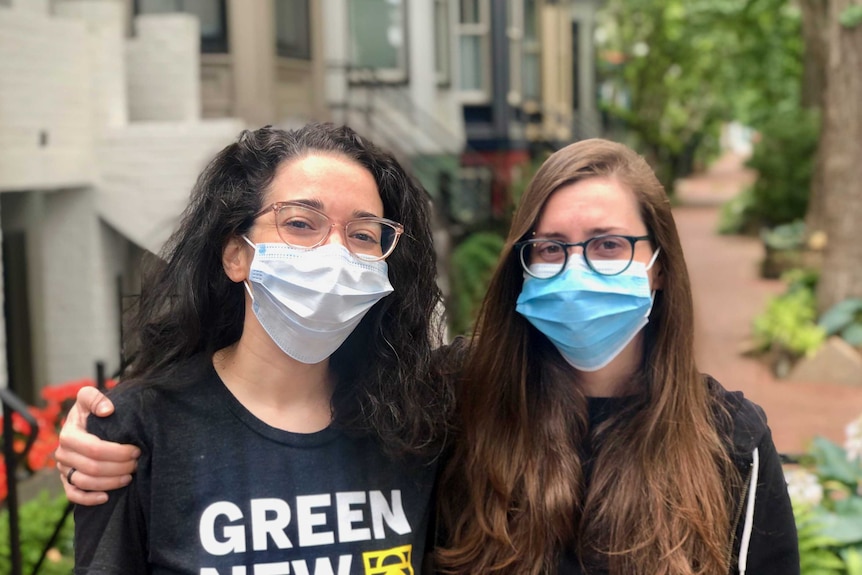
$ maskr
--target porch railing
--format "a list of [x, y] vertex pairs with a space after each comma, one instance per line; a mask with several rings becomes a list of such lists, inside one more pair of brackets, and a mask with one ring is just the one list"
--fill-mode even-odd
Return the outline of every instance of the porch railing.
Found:
[[[39, 429], [38, 421], [30, 412], [27, 404], [8, 388], [0, 388], [0, 399], [3, 411], [3, 454], [6, 470], [6, 480], [8, 488], [6, 503], [9, 515], [9, 542], [11, 575], [23, 575], [23, 567], [21, 549], [17, 470], [20, 462], [26, 458], [38, 435]], [[50, 538], [46, 541], [39, 559], [33, 567], [30, 575], [37, 575], [49, 551], [53, 546], [74, 506], [70, 501], [66, 506]], [[19, 452], [14, 451], [14, 437], [13, 414], [20, 416], [30, 426], [23, 450]], [[96, 385], [101, 391], [106, 389], [106, 381], [104, 363], [96, 362]]]

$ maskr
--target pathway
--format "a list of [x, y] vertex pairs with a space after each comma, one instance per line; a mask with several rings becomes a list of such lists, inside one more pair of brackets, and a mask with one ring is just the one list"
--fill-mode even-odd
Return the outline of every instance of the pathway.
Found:
[[720, 206], [754, 178], [742, 165], [742, 158], [726, 154], [704, 174], [681, 181], [676, 185], [680, 204], [674, 211], [692, 281], [696, 318], [696, 350], [701, 370], [714, 376], [729, 389], [743, 391], [748, 398], [762, 406], [767, 414], [776, 444], [781, 453], [800, 453], [814, 436], [821, 435], [843, 444], [845, 425], [862, 413], [862, 385], [855, 387], [817, 382], [790, 382], [774, 378], [766, 365], [756, 359], [741, 355], [749, 343], [753, 318], [763, 310], [768, 299], [784, 290], [780, 281], [760, 279], [757, 268], [763, 254], [761, 242], [755, 238], [721, 236], [716, 233]]

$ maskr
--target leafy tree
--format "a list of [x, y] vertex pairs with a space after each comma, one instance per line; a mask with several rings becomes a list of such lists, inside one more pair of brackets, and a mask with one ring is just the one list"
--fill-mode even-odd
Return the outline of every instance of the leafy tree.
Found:
[[604, 69], [606, 80], [615, 87], [615, 94], [606, 99], [607, 111], [636, 136], [635, 146], [641, 148], [656, 168], [662, 181], [668, 184], [691, 171], [693, 161], [701, 147], [715, 137], [722, 122], [736, 119], [758, 128], [775, 110], [789, 110], [798, 106], [802, 68], [802, 41], [799, 11], [787, 0], [609, 0], [602, 14], [602, 28], [607, 38], [605, 51], [617, 54], [624, 64]]

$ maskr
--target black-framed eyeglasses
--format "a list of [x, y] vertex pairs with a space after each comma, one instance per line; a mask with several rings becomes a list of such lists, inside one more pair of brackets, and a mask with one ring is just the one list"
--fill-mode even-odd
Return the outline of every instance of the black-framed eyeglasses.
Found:
[[520, 262], [525, 272], [531, 276], [541, 279], [549, 279], [563, 272], [568, 261], [570, 249], [574, 247], [582, 247], [584, 259], [588, 267], [600, 275], [611, 276], [620, 274], [629, 268], [633, 260], [636, 242], [652, 239], [649, 235], [634, 236], [620, 235], [603, 235], [590, 238], [582, 242], [567, 242], [551, 239], [536, 238], [517, 242], [513, 247], [518, 251]]
[[384, 218], [372, 217], [360, 217], [341, 224], [335, 223], [323, 212], [310, 206], [295, 202], [277, 202], [264, 208], [254, 216], [256, 218], [271, 211], [274, 215], [274, 220], [279, 237], [285, 244], [295, 247], [311, 249], [319, 246], [325, 242], [334, 228], [341, 227], [344, 232], [345, 247], [356, 257], [365, 261], [380, 261], [388, 257], [394, 250], [400, 236], [405, 231], [401, 224]]

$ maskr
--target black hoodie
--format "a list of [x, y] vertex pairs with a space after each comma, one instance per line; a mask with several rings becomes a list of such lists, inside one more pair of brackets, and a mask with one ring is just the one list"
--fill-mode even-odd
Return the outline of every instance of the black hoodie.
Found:
[[[800, 567], [796, 526], [781, 463], [768, 428], [764, 411], [759, 406], [744, 398], [742, 392], [729, 392], [708, 375], [706, 381], [711, 393], [729, 416], [731, 429], [721, 430], [728, 443], [729, 455], [739, 471], [742, 482], [733, 497], [737, 503], [730, 575], [799, 575]], [[561, 555], [557, 573], [561, 575], [606, 575], [605, 570], [583, 572], [576, 557], [569, 551]], [[609, 416], [606, 412], [599, 415], [599, 419]]]
[[708, 377], [708, 384], [730, 414], [733, 423], [731, 456], [743, 479], [743, 487], [737, 498], [739, 509], [734, 542], [734, 568], [730, 573], [742, 575], [799, 575], [800, 567], [796, 526], [783, 470], [762, 408], [746, 399], [741, 392], [728, 392], [713, 379]]

